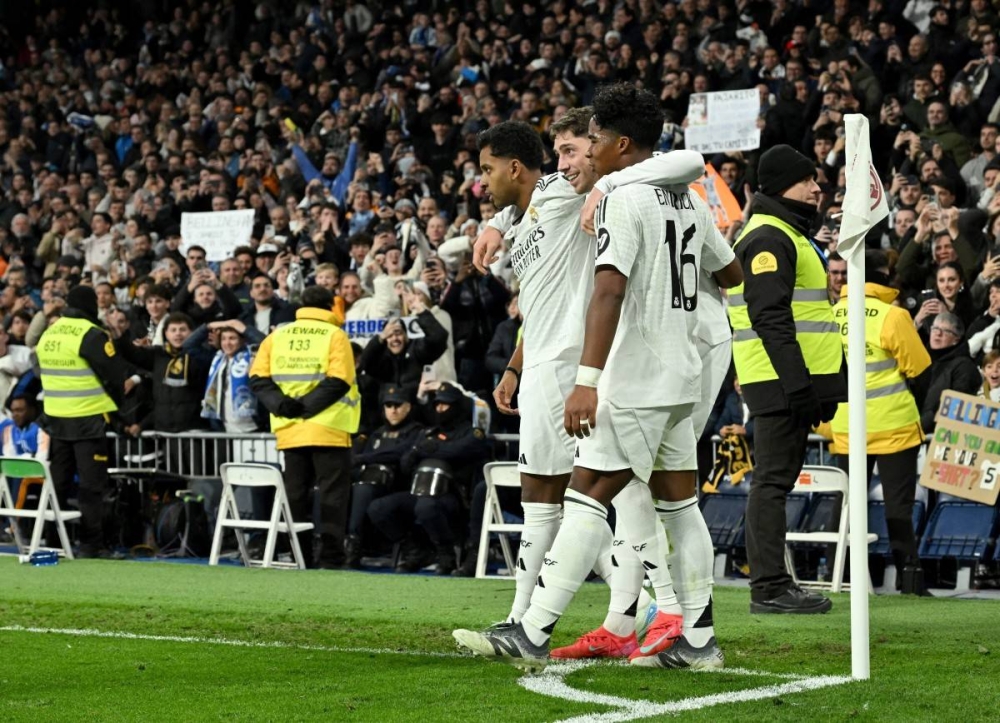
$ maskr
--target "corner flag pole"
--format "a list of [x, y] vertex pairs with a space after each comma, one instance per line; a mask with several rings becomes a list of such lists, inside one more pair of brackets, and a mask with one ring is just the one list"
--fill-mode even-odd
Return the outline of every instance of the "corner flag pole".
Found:
[[868, 679], [870, 675], [870, 645], [868, 588], [869, 582], [867, 528], [867, 444], [866, 389], [865, 234], [889, 214], [883, 186], [872, 165], [868, 120], [862, 114], [847, 114], [845, 118], [847, 181], [838, 251], [848, 262], [848, 360], [849, 445], [849, 526], [851, 585], [851, 629], [852, 675], [855, 679]]

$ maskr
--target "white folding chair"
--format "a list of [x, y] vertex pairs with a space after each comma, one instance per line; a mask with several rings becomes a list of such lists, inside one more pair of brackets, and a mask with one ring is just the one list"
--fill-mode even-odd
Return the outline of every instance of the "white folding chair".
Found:
[[[31, 458], [21, 457], [0, 457], [0, 517], [35, 519], [30, 544], [26, 547], [16, 520], [11, 520], [16, 545], [20, 554], [30, 554], [40, 550], [56, 550], [68, 559], [74, 559], [65, 525], [66, 521], [79, 519], [82, 513], [78, 511], [62, 511], [60, 507], [47, 462]], [[37, 509], [18, 509], [10, 489], [10, 478], [21, 478], [23, 486], [30, 479], [42, 479], [42, 489], [39, 497]], [[41, 547], [41, 541], [45, 522], [54, 522], [58, 533], [61, 547]]]
[[[828, 493], [841, 493], [841, 506], [838, 530], [829, 532], [786, 532], [785, 559], [787, 568], [794, 581], [804, 586], [827, 589], [836, 593], [851, 586], [843, 581], [843, 577], [849, 542], [849, 479], [847, 473], [837, 467], [808, 465], [803, 468], [791, 494]], [[793, 556], [789, 543], [800, 542], [837, 545], [830, 581], [811, 580], [800, 580], [795, 571]], [[869, 545], [877, 541], [878, 537], [874, 534], [867, 534], [867, 541]], [[869, 591], [874, 592], [869, 576]]]
[[486, 571], [488, 559], [490, 533], [497, 533], [508, 571], [513, 574], [517, 558], [512, 554], [509, 537], [524, 530], [524, 524], [505, 523], [496, 488], [501, 487], [520, 488], [520, 478], [517, 462], [492, 462], [485, 465], [484, 474], [486, 485], [486, 495], [476, 569], [476, 578], [499, 577], [505, 576], [487, 576]]
[[[297, 534], [314, 529], [312, 523], [293, 521], [281, 472], [278, 468], [265, 464], [241, 463], [229, 463], [221, 465], [223, 488], [218, 517], [211, 550], [209, 564], [218, 565], [224, 530], [233, 528], [244, 564], [249, 567], [306, 569]], [[252, 520], [241, 518], [234, 494], [234, 488], [239, 486], [256, 487], [272, 487], [276, 490], [269, 520]], [[267, 530], [263, 559], [255, 559], [250, 556], [243, 533], [247, 530]], [[288, 534], [294, 562], [281, 562], [274, 559], [278, 532]]]

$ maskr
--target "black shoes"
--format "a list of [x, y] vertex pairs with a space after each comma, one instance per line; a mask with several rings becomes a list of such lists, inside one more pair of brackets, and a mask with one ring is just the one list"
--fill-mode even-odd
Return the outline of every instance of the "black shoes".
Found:
[[913, 565], [907, 565], [903, 567], [901, 579], [900, 592], [905, 595], [911, 595], [933, 597], [927, 588], [923, 569], [919, 566]]
[[761, 601], [751, 601], [750, 608], [750, 614], [820, 614], [828, 612], [832, 607], [832, 601], [825, 596], [807, 591], [794, 584], [785, 591], [772, 599]]
[[361, 569], [362, 545], [361, 536], [352, 534], [347, 536], [344, 547], [345, 556], [344, 567], [351, 569]]
[[450, 546], [442, 546], [438, 548], [436, 574], [444, 576], [450, 575], [456, 570], [457, 564], [454, 549]]

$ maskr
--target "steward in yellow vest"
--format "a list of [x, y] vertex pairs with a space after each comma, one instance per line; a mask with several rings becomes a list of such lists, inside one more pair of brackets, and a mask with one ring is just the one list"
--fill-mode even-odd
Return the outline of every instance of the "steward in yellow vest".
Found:
[[745, 283], [730, 289], [728, 313], [733, 330], [732, 351], [737, 375], [755, 427], [754, 450], [755, 466], [747, 503], [746, 524], [748, 557], [751, 579], [751, 613], [825, 613], [833, 606], [828, 598], [797, 587], [785, 567], [785, 500], [801, 472], [811, 428], [833, 417], [838, 403], [847, 399], [843, 352], [827, 293], [826, 259], [809, 238], [809, 230], [818, 211], [820, 190], [815, 181], [815, 164], [789, 146], [779, 144], [761, 155], [757, 176], [761, 190], [753, 196], [752, 215], [733, 248], [744, 271]]
[[50, 468], [53, 482], [61, 503], [65, 504], [66, 496], [75, 475], [80, 477], [78, 504], [82, 514], [80, 557], [107, 556], [102, 534], [103, 498], [108, 481], [108, 446], [106, 436], [111, 415], [124, 399], [127, 364], [116, 355], [114, 344], [108, 332], [99, 325], [96, 294], [92, 287], [80, 286], [69, 291], [64, 314], [44, 332], [36, 348], [41, 374], [44, 415], [40, 424], [51, 437]]
[[347, 334], [340, 328], [333, 310], [334, 297], [328, 289], [314, 286], [306, 289], [294, 322], [276, 329], [261, 343], [250, 372], [250, 387], [271, 414], [271, 428], [285, 457], [284, 479], [293, 518], [301, 522], [311, 521], [313, 486], [319, 485], [322, 551], [312, 551], [312, 533], [300, 534], [300, 543], [308, 566], [337, 567], [342, 565], [350, 488], [351, 435], [357, 432], [361, 410], [360, 395], [356, 381], [353, 352]]

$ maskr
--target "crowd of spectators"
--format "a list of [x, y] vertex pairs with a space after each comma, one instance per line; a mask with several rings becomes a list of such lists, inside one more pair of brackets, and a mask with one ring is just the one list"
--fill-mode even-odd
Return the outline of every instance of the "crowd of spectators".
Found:
[[[94, 3], [0, 4], [0, 342], [0, 390], [4, 407], [39, 390], [30, 350], [61, 310], [70, 287], [92, 283], [98, 294], [101, 319], [117, 338], [133, 342], [134, 392], [115, 423], [122, 434], [198, 430], [267, 431], [267, 418], [243, 378], [256, 344], [277, 325], [292, 319], [302, 289], [317, 283], [337, 293], [336, 309], [355, 341], [366, 434], [386, 422], [380, 396], [388, 385], [412, 393], [422, 424], [434, 425], [433, 391], [448, 381], [485, 401], [517, 338], [516, 282], [504, 258], [483, 276], [470, 263], [471, 243], [496, 210], [480, 187], [476, 133], [505, 119], [524, 120], [542, 132], [569, 108], [588, 104], [598, 85], [630, 81], [656, 92], [667, 114], [660, 150], [682, 147], [688, 102], [694, 92], [757, 88], [760, 100], [761, 149], [708, 157], [742, 205], [754, 187], [758, 153], [787, 142], [815, 159], [824, 195], [815, 238], [837, 265], [837, 215], [845, 192], [843, 114], [857, 111], [870, 117], [874, 161], [889, 193], [892, 216], [867, 241], [888, 251], [900, 297], [934, 356], [934, 385], [977, 393], [1000, 345], [1000, 18], [989, 0], [739, 0], [441, 1], [108, 0]], [[180, 236], [182, 213], [254, 209], [252, 243], [215, 260]], [[493, 432], [517, 429], [493, 414]], [[832, 302], [844, 280], [831, 278]]]

